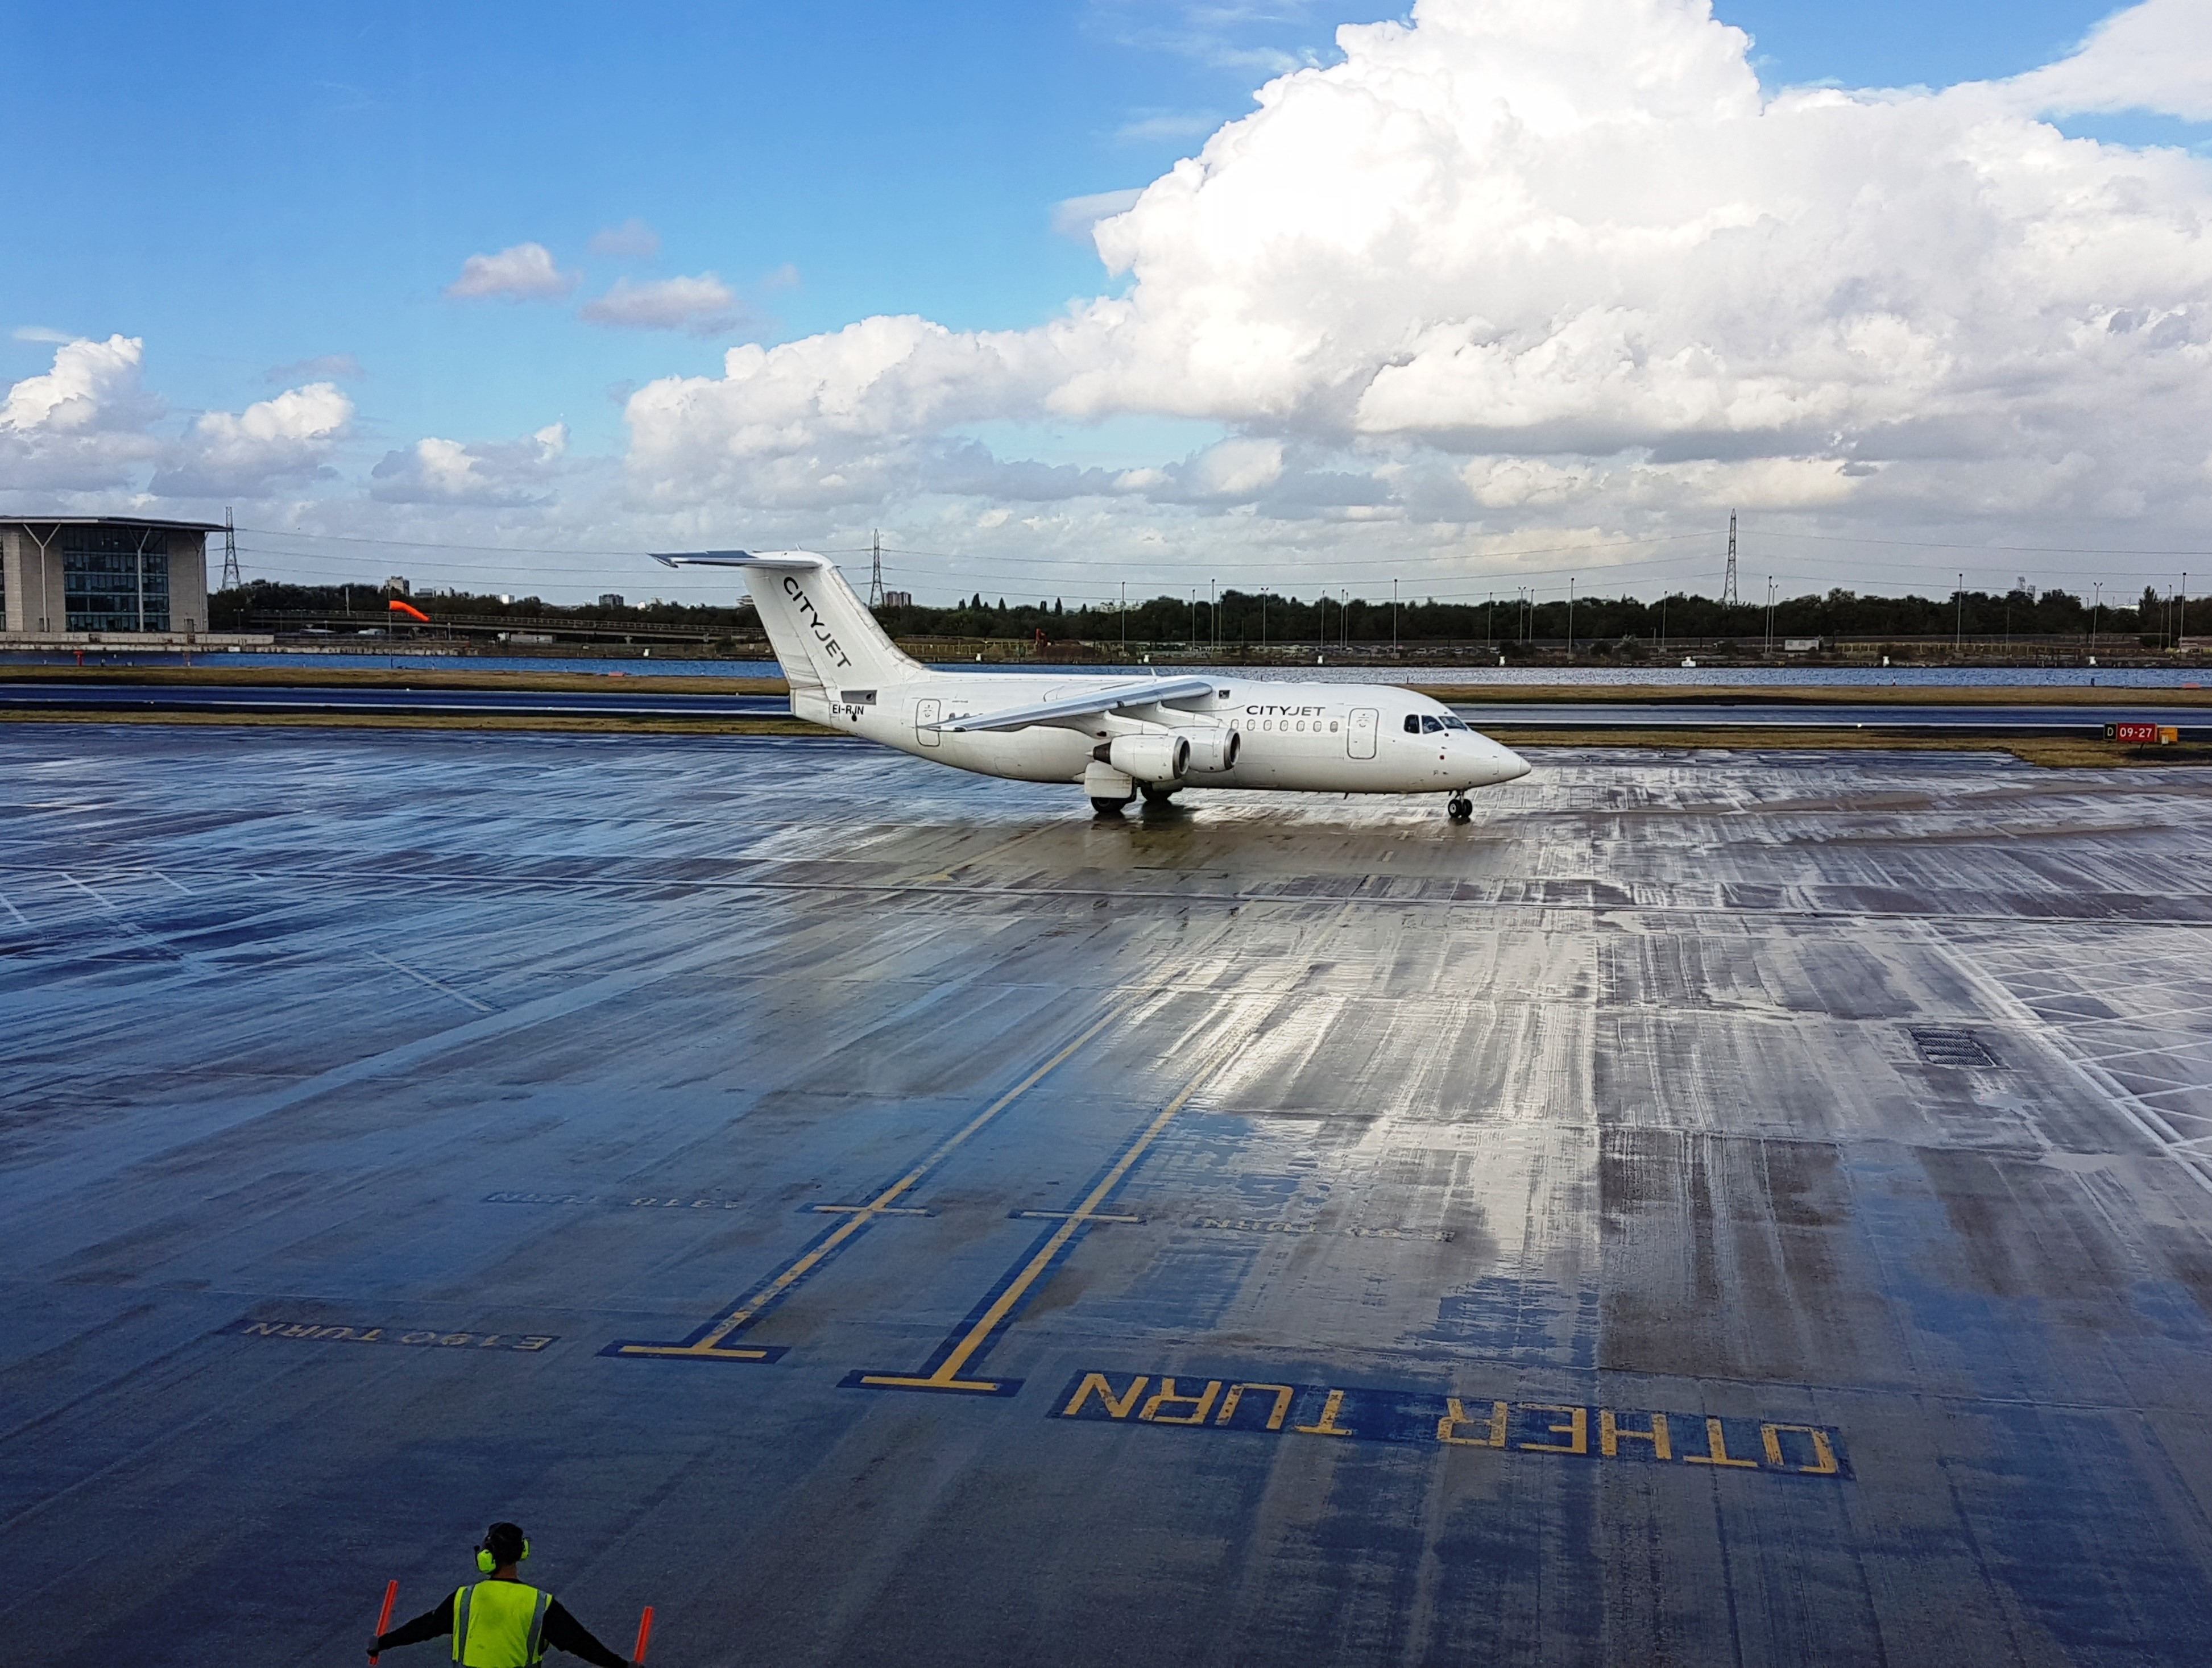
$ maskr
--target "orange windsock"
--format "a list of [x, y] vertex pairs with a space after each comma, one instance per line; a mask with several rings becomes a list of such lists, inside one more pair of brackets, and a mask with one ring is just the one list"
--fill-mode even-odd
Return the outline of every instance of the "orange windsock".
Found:
[[407, 603], [395, 598], [388, 602], [388, 610], [424, 623], [430, 623], [428, 616]]

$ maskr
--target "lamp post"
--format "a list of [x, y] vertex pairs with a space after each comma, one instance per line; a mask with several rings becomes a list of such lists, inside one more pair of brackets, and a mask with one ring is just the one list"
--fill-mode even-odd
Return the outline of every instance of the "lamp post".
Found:
[[1574, 656], [1574, 637], [1573, 619], [1576, 579], [1571, 575], [1569, 606], [1567, 612], [1567, 652], [1571, 662]]
[[1963, 572], [1958, 574], [1958, 590], [1955, 595], [1956, 610], [1954, 619], [1954, 658], [1963, 658]]

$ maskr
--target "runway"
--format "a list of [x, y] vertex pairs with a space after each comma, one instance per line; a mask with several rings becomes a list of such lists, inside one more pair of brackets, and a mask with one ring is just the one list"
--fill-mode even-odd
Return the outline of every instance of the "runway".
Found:
[[33, 1664], [352, 1660], [392, 1576], [405, 1616], [471, 1577], [468, 1548], [494, 1517], [529, 1528], [534, 1576], [618, 1649], [651, 1603], [656, 1667], [743, 1659], [812, 1664], [2205, 1663], [2212, 1576], [2212, 785], [2196, 771], [2042, 771], [1996, 755], [1534, 749], [1537, 769], [1452, 825], [1434, 802], [1193, 793], [1188, 810], [1094, 822], [1073, 791], [989, 781], [838, 741], [17, 725], [0, 731], [0, 1630]]
[[[712, 720], [782, 714], [789, 709], [782, 695], [672, 693], [641, 677], [605, 690], [569, 691], [349, 686], [343, 684], [154, 684], [76, 681], [0, 682], [0, 712], [96, 712], [258, 716], [354, 716], [367, 720], [395, 717]], [[1454, 701], [1453, 709], [1476, 729], [1595, 731], [1726, 728], [1865, 730], [1902, 735], [1958, 737], [2100, 737], [2108, 719], [2126, 718], [2178, 725], [2185, 741], [2212, 739], [2212, 716], [2203, 708], [2160, 707], [2153, 690], [2141, 704], [2107, 709], [2023, 701], [2002, 705], [1876, 704], [1776, 701]]]

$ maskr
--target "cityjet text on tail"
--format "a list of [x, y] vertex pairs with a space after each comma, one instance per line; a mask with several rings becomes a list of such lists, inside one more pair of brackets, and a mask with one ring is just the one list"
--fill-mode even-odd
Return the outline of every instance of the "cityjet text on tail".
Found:
[[1443, 793], [1451, 816], [1471, 816], [1470, 791], [1523, 777], [1531, 767], [1510, 749], [1471, 730], [1440, 703], [1396, 686], [1242, 680], [1224, 676], [1121, 676], [945, 672], [913, 661], [892, 643], [830, 560], [811, 552], [717, 552], [654, 557], [663, 563], [739, 568], [787, 680], [793, 713], [933, 761], [1002, 779], [1079, 785], [1099, 815], [1117, 815], [1138, 796], [1162, 803], [1184, 787], [1342, 793]]

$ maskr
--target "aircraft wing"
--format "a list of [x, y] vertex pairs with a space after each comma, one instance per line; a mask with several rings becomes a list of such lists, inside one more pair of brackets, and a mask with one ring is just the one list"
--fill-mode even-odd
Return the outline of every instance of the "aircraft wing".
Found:
[[1079, 728], [1079, 720], [1105, 713], [1151, 706], [1177, 706], [1212, 695], [1215, 687], [1211, 678], [1186, 676], [1136, 681], [1082, 694], [1019, 707], [950, 719], [924, 728], [955, 732], [1013, 731], [1035, 725], [1057, 725]]
[[688, 565], [803, 570], [817, 568], [825, 565], [823, 558], [808, 552], [780, 552], [754, 553], [735, 550], [666, 555], [651, 552], [652, 559], [671, 568]]

